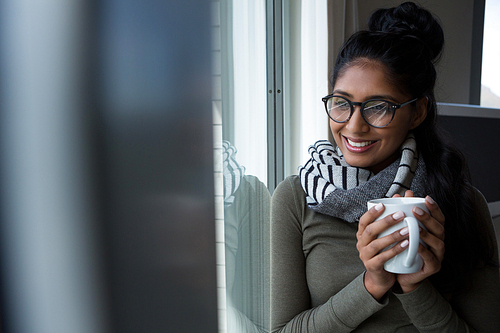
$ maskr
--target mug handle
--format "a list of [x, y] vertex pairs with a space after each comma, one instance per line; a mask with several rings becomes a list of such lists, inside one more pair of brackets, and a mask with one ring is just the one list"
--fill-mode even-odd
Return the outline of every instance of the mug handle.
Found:
[[406, 258], [404, 262], [404, 267], [411, 267], [413, 264], [415, 259], [418, 252], [419, 242], [419, 224], [416, 218], [411, 216], [409, 217], [405, 217], [406, 222], [409, 230], [409, 242], [408, 253]]

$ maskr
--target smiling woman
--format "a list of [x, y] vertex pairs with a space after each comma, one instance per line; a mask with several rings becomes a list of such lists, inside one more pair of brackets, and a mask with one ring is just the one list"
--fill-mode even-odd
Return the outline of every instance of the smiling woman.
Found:
[[[431, 331], [436, 332], [482, 331], [493, 332], [500, 326], [500, 307], [495, 300], [500, 297], [500, 279], [498, 267], [498, 251], [487, 205], [481, 193], [471, 186], [463, 156], [444, 139], [436, 125], [437, 110], [434, 88], [436, 80], [435, 64], [440, 58], [444, 42], [442, 27], [429, 11], [408, 1], [394, 8], [376, 10], [370, 18], [367, 29], [353, 34], [343, 45], [336, 60], [332, 80], [333, 93], [323, 99], [329, 116], [334, 142], [319, 141], [309, 148], [310, 158], [299, 170], [299, 175], [287, 177], [273, 192], [271, 210], [271, 292], [272, 332], [394, 332], [402, 330], [409, 332]], [[423, 242], [418, 251], [424, 263], [420, 271], [409, 274], [395, 274], [384, 270], [384, 263], [408, 247], [407, 233], [398, 231], [377, 239], [378, 234], [404, 220], [401, 212], [379, 219], [385, 209], [383, 205], [366, 210], [367, 201], [378, 197], [411, 196], [425, 197], [426, 212], [414, 208], [413, 215], [424, 227], [419, 235]], [[488, 312], [479, 312], [477, 308], [489, 308]]]
[[[367, 101], [384, 98], [390, 103], [403, 106], [397, 109], [391, 108], [387, 102], [384, 109], [377, 108], [377, 120], [386, 119], [386, 121], [373, 123], [373, 113], [370, 117], [366, 113], [371, 112], [366, 105], [360, 107], [357, 113], [353, 105], [350, 109], [350, 117], [341, 122], [330, 113], [330, 127], [334, 138], [347, 163], [352, 166], [368, 169], [375, 173], [381, 171], [397, 159], [399, 155], [398, 149], [407, 135], [408, 131], [416, 127], [424, 120], [426, 113], [426, 104], [420, 103], [408, 104], [408, 100], [416, 103], [416, 99], [401, 93], [392, 83], [387, 80], [387, 69], [383, 64], [379, 64], [371, 60], [359, 60], [359, 65], [354, 65], [344, 70], [337, 80], [334, 89], [335, 94], [358, 101]], [[368, 122], [369, 118], [372, 122]]]

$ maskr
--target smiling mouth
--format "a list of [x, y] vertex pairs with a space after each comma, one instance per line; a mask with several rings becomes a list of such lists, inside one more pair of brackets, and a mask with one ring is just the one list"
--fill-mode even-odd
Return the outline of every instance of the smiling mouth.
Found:
[[356, 142], [349, 140], [351, 139], [346, 138], [347, 141], [349, 145], [359, 148], [368, 146], [376, 142], [377, 141], [366, 141]]

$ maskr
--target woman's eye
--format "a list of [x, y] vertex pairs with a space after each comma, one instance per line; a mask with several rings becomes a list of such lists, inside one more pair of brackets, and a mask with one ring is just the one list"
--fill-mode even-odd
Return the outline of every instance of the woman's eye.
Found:
[[375, 102], [373, 103], [367, 104], [365, 107], [366, 111], [379, 112], [383, 112], [388, 110], [388, 106], [386, 102]]
[[332, 105], [333, 107], [338, 108], [344, 109], [345, 108], [350, 108], [349, 103], [347, 101], [340, 99], [334, 99]]

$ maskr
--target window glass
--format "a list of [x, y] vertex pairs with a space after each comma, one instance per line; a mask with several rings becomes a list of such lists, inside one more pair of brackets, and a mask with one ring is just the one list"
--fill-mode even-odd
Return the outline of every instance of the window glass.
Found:
[[[284, 114], [285, 175], [296, 174], [298, 165], [305, 162], [307, 147], [317, 140], [328, 138], [328, 121], [320, 99], [328, 93], [328, 75], [327, 0], [319, 0], [314, 2], [284, 1], [283, 7], [276, 11], [282, 13], [283, 24], [268, 24], [271, 1], [261, 0], [213, 0], [213, 77], [215, 89], [213, 98], [215, 143], [215, 169], [217, 213], [217, 235], [219, 291], [219, 322], [220, 332], [261, 332], [269, 330], [270, 316], [269, 280], [270, 204], [272, 188], [268, 188], [268, 172], [276, 167], [268, 162], [268, 147], [275, 144], [276, 134], [268, 138], [268, 112]], [[266, 47], [267, 37], [273, 35], [283, 39], [283, 59], [278, 59], [272, 66], [283, 68], [284, 76], [284, 109], [278, 110], [270, 106], [268, 82], [268, 60], [273, 58], [267, 53], [273, 51]]]
[[498, 60], [498, 56], [500, 53], [500, 45], [498, 42], [498, 36], [500, 33], [500, 0], [486, 0], [485, 9], [484, 34], [483, 41], [482, 79], [481, 96], [481, 106], [488, 107], [500, 108], [500, 80], [498, 79], [500, 76], [500, 64]]
[[268, 170], [267, 153], [268, 138], [267, 133], [266, 30], [266, 0], [221, 0], [213, 2], [213, 52], [214, 62], [213, 77], [215, 89], [213, 98], [214, 116], [214, 135], [215, 159], [217, 252], [219, 307], [219, 331], [235, 333], [268, 331], [269, 319], [269, 212], [271, 194], [267, 188], [267, 174]]
[[232, 17], [232, 40], [227, 41], [226, 47], [232, 46], [232, 63], [234, 110], [222, 108], [225, 113], [231, 113], [235, 116], [227, 119], [234, 119], [234, 123], [230, 124], [233, 128], [232, 133], [223, 139], [228, 140], [233, 139], [232, 143], [238, 150], [238, 160], [245, 168], [247, 174], [257, 176], [263, 183], [267, 183], [267, 116], [266, 59], [266, 28], [265, 1], [240, 0], [231, 2], [233, 6]]
[[328, 119], [321, 98], [328, 94], [328, 35], [327, 0], [318, 0], [313, 2], [305, 1], [285, 2], [285, 13], [284, 68], [285, 124], [284, 128], [285, 142], [285, 175], [297, 174], [297, 167], [305, 163], [308, 147], [318, 140], [324, 140], [328, 138]]

